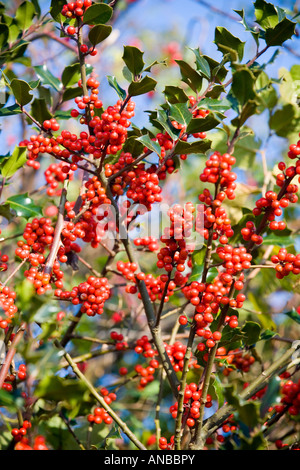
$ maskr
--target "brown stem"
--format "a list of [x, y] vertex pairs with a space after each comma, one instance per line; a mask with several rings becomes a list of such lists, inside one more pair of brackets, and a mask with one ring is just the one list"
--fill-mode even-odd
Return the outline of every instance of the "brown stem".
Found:
[[64, 183], [64, 187], [62, 190], [59, 206], [58, 216], [54, 233], [54, 238], [46, 264], [44, 268], [44, 274], [51, 274], [55, 260], [56, 260], [57, 254], [61, 244], [61, 235], [64, 225], [64, 217], [65, 207], [67, 192], [67, 188], [68, 180], [66, 179]]
[[1, 368], [0, 373], [0, 389], [1, 389], [8, 373], [10, 366], [12, 362], [17, 349], [17, 346], [21, 340], [23, 336], [26, 329], [26, 322], [22, 323], [19, 329], [13, 339], [6, 356], [5, 361]]
[[94, 397], [107, 412], [127, 436], [135, 445], [139, 450], [147, 450], [145, 446], [141, 443], [135, 435], [121, 419], [112, 409], [106, 402], [102, 396], [98, 394], [96, 390], [93, 386], [79, 369], [72, 359], [70, 355], [64, 350], [58, 340], [55, 340], [54, 343], [56, 347], [62, 351], [65, 358], [68, 363], [71, 367], [73, 371], [77, 376], [86, 386]]

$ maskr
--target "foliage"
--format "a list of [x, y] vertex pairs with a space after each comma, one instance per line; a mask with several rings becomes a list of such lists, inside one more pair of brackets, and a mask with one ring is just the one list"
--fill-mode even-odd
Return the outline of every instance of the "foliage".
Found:
[[[7, 141], [0, 160], [1, 187], [0, 318], [0, 373], [0, 449], [38, 450], [209, 449], [226, 450], [299, 449], [300, 382], [298, 377], [299, 295], [300, 260], [297, 197], [300, 170], [299, 111], [300, 65], [280, 66], [276, 78], [272, 73], [282, 51], [298, 34], [299, 12], [256, 0], [251, 11], [235, 10], [239, 30], [217, 25], [214, 32], [212, 57], [196, 46], [181, 51], [178, 43], [171, 43], [152, 57], [137, 41], [116, 52], [114, 43], [120, 17], [137, 9], [140, 2], [130, 0], [106, 2], [52, 0], [50, 10], [43, 14], [44, 2], [26, 0], [14, 8], [0, 2], [0, 39], [2, 136], [22, 131], [22, 137], [12, 152]], [[54, 62], [37, 61], [40, 50], [50, 54], [50, 44], [61, 52]], [[108, 51], [113, 60], [98, 73], [96, 60]], [[263, 138], [260, 126], [267, 129], [267, 138]]]

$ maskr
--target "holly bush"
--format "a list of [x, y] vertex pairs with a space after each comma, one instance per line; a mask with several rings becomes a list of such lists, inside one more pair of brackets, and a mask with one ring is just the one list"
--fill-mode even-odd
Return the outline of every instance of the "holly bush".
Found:
[[[140, 1], [51, 0], [0, 3], [0, 59], [1, 65], [0, 114], [2, 126], [1, 187], [0, 378], [1, 450], [181, 450], [230, 450], [299, 449], [300, 384], [299, 373], [299, 277], [300, 271], [298, 186], [300, 179], [299, 102], [300, 96], [300, 72], [295, 45], [299, 16], [296, 4], [289, 8], [258, 0], [246, 10], [223, 11], [205, 2], [187, 2], [187, 9], [200, 3], [207, 12], [233, 27], [216, 26], [210, 46], [184, 47], [185, 39], [178, 32], [144, 34], [119, 45], [118, 36], [147, 9]], [[152, 14], [161, 17], [159, 4]], [[289, 53], [288, 67], [281, 59]]]

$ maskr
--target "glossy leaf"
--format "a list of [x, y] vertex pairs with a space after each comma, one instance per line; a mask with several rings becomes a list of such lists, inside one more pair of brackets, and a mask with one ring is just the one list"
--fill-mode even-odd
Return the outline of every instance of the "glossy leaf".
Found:
[[26, 156], [27, 152], [27, 148], [25, 147], [16, 147], [11, 156], [7, 158], [4, 162], [1, 162], [0, 168], [2, 176], [5, 178], [9, 178], [14, 175], [17, 170], [22, 167], [23, 167], [26, 162], [27, 158]]
[[136, 139], [136, 140], [140, 142], [146, 147], [159, 155], [161, 154], [161, 150], [160, 145], [156, 142], [152, 141], [149, 135], [147, 134], [148, 135], [144, 135]]
[[94, 4], [88, 8], [86, 10], [83, 17], [83, 21], [85, 24], [94, 25], [104, 24], [108, 22], [112, 16], [113, 12], [113, 10], [109, 5], [102, 3], [101, 4], [97, 3], [98, 4]]
[[279, 46], [283, 44], [287, 40], [292, 38], [295, 33], [295, 29], [296, 23], [293, 22], [286, 18], [285, 18], [273, 28], [266, 30], [265, 39], [268, 46]]
[[167, 101], [172, 104], [178, 103], [182, 103], [187, 102], [189, 98], [188, 97], [182, 88], [174, 86], [171, 86], [167, 85], [164, 90], [164, 92], [163, 92], [166, 97]]
[[62, 87], [62, 84], [60, 80], [51, 73], [45, 65], [43, 66], [35, 66], [33, 67], [38, 77], [44, 85], [48, 85], [52, 87], [53, 89], [57, 91], [61, 91]]
[[127, 95], [126, 91], [123, 89], [121, 87], [118, 83], [116, 77], [114, 76], [107, 76], [107, 79], [109, 84], [117, 93], [120, 98], [124, 101]]
[[29, 92], [33, 90], [32, 89], [28, 83], [26, 81], [17, 79], [13, 79], [10, 84], [10, 87], [15, 98], [17, 103], [21, 106], [23, 106], [29, 103], [33, 99], [33, 95]]
[[42, 208], [35, 205], [32, 199], [28, 196], [28, 192], [23, 194], [11, 196], [5, 201], [10, 204], [11, 209], [15, 211], [18, 217], [22, 217], [28, 220], [32, 217], [37, 217], [42, 216]]
[[142, 71], [144, 67], [145, 64], [143, 58], [143, 54], [144, 54], [141, 50], [136, 47], [132, 46], [124, 46], [123, 59], [127, 67], [134, 77], [139, 75]]
[[24, 1], [17, 9], [15, 15], [16, 21], [19, 27], [23, 32], [29, 28], [32, 24], [33, 17], [35, 16], [35, 9], [34, 4], [28, 1]]
[[225, 54], [229, 53], [231, 57], [232, 61], [236, 61], [238, 58], [240, 62], [243, 59], [245, 42], [243, 42], [237, 37], [232, 35], [226, 28], [222, 27], [217, 27], [215, 31], [215, 43], [217, 44], [218, 50]]
[[170, 119], [174, 120], [180, 124], [185, 126], [186, 128], [190, 122], [192, 118], [192, 114], [189, 108], [187, 103], [178, 103], [170, 106], [169, 115]]
[[106, 39], [111, 33], [112, 31], [112, 26], [108, 25], [101, 24], [94, 26], [90, 31], [88, 35], [90, 41], [93, 46], [95, 46]]
[[157, 84], [157, 81], [152, 78], [148, 76], [146, 76], [140, 81], [132, 82], [129, 86], [128, 90], [128, 94], [131, 96], [136, 96], [148, 93], [151, 91], [154, 91]]
[[192, 142], [190, 143], [185, 141], [181, 141], [179, 140], [176, 145], [173, 151], [177, 154], [203, 154], [208, 150], [211, 148], [211, 141], [209, 140], [197, 140], [196, 142]]

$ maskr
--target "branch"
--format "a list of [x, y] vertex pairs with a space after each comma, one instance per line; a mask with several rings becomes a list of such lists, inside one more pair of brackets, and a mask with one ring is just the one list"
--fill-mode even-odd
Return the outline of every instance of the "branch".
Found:
[[68, 178], [64, 182], [64, 186], [62, 190], [59, 206], [58, 216], [56, 225], [54, 233], [54, 238], [46, 264], [44, 268], [44, 274], [51, 274], [53, 267], [53, 265], [56, 259], [59, 248], [61, 244], [61, 235], [64, 225], [64, 217], [66, 198], [67, 194], [67, 190]]
[[26, 327], [26, 322], [22, 323], [19, 329], [13, 339], [10, 347], [7, 353], [4, 364], [2, 366], [0, 372], [0, 389], [1, 389], [8, 373], [11, 364], [15, 355], [17, 346], [21, 340], [24, 334]]
[[[266, 370], [251, 384], [239, 394], [241, 400], [248, 400], [256, 393], [267, 385], [273, 376], [283, 369], [285, 369], [294, 364], [293, 360], [290, 364], [289, 362], [293, 355], [300, 349], [300, 345], [295, 344], [283, 354], [280, 358], [273, 362], [271, 366]], [[234, 410], [234, 407], [230, 405], [226, 405], [219, 409], [212, 417], [208, 419], [203, 427], [201, 436], [202, 442], [205, 442], [206, 438], [217, 430], [220, 425], [230, 416]]]
[[[136, 279], [138, 289], [140, 293], [147, 319], [149, 328], [153, 338], [154, 343], [165, 371], [174, 396], [177, 397], [178, 393], [178, 388], [179, 382], [164, 345], [162, 338], [160, 325], [156, 325], [156, 315], [151, 301], [149, 296], [145, 282], [138, 279]], [[119, 226], [121, 225], [121, 220], [118, 205], [113, 196], [109, 185], [105, 177], [100, 174], [99, 176], [102, 184], [106, 191], [107, 196], [110, 200], [115, 210], [116, 216]], [[129, 260], [132, 263], [136, 263], [139, 267], [139, 264], [131, 245], [127, 235], [127, 230], [123, 223], [122, 225], [122, 230], [126, 236], [122, 238], [122, 242]]]
[[127, 436], [135, 445], [139, 450], [147, 450], [145, 446], [140, 442], [134, 434], [115, 412], [111, 408], [106, 402], [102, 396], [98, 394], [96, 390], [93, 386], [85, 376], [79, 369], [72, 359], [70, 355], [65, 351], [57, 339], [53, 342], [57, 348], [62, 351], [63, 355], [68, 363], [71, 367], [73, 371], [77, 376], [86, 386], [94, 397], [100, 404], [108, 413], [121, 429]]

